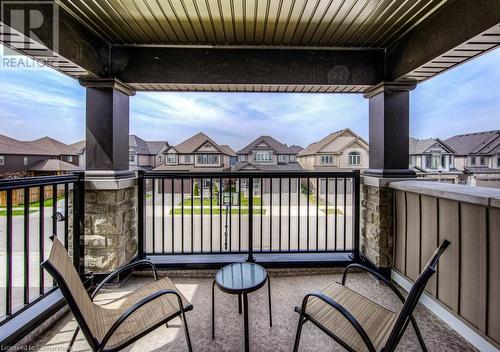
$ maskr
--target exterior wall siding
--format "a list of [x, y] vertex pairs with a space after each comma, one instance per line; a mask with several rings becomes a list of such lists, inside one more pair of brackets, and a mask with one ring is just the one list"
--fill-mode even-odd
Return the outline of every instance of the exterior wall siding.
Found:
[[500, 250], [500, 207], [488, 206], [441, 198], [399, 190], [394, 190], [395, 220], [394, 268], [408, 279], [414, 281], [432, 253], [445, 238], [452, 243], [440, 260], [437, 273], [432, 279], [426, 289], [438, 302], [495, 345], [500, 348], [500, 269], [500, 258], [497, 254]]

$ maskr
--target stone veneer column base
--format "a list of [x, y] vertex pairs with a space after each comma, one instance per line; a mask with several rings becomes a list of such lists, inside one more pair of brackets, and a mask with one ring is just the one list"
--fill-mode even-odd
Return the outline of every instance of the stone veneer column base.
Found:
[[362, 176], [361, 195], [360, 244], [361, 255], [369, 261], [379, 269], [390, 269], [393, 264], [393, 245], [394, 241], [393, 224], [393, 191], [388, 187], [388, 183], [408, 179], [385, 178]]
[[100, 274], [108, 273], [129, 262], [137, 256], [137, 180], [135, 176], [120, 179], [112, 178], [99, 178], [95, 175], [85, 178], [85, 234], [84, 238], [85, 254], [85, 272], [90, 272]]

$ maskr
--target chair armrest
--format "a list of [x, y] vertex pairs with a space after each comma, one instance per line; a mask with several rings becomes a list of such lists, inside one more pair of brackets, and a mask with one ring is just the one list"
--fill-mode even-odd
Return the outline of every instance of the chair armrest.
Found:
[[108, 282], [122, 272], [130, 269], [137, 266], [145, 264], [151, 266], [154, 276], [155, 281], [159, 280], [158, 279], [156, 266], [149, 260], [147, 259], [143, 259], [141, 260], [135, 261], [117, 269], [104, 278], [94, 290], [90, 296], [92, 300], [93, 300], [102, 287]]
[[343, 272], [342, 283], [345, 286], [347, 275], [350, 269], [355, 268], [357, 268], [365, 271], [374, 276], [379, 280], [385, 283], [398, 297], [401, 301], [403, 303], [405, 302], [405, 298], [402, 294], [394, 285], [391, 281], [376, 271], [364, 265], [356, 263], [347, 266]]
[[361, 325], [351, 313], [347, 310], [340, 304], [335, 301], [331, 298], [320, 292], [314, 292], [306, 295], [303, 300], [301, 310], [301, 314], [305, 314], [311, 321], [311, 317], [306, 314], [306, 309], [308, 301], [310, 297], [314, 297], [324, 302], [336, 310], [346, 318], [356, 330], [359, 334], [365, 343], [369, 351], [374, 352], [376, 351], [368, 335]]
[[174, 290], [167, 289], [158, 291], [144, 298], [130, 307], [115, 321], [111, 327], [107, 332], [100, 344], [98, 351], [102, 351], [109, 340], [114, 333], [124, 321], [140, 308], [149, 303], [167, 294], [172, 294], [176, 296], [178, 301], [180, 312], [184, 315], [184, 309], [183, 305], [182, 300], [178, 292]]

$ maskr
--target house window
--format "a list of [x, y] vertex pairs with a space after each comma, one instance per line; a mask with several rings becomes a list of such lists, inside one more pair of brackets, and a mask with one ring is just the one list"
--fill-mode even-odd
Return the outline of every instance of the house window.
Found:
[[26, 167], [28, 164], [28, 157], [24, 157], [23, 159], [23, 163]]
[[333, 156], [331, 155], [322, 155], [321, 158], [321, 164], [333, 164]]
[[197, 164], [208, 165], [220, 164], [219, 163], [219, 155], [211, 154], [204, 154], [200, 155], [197, 155]]
[[239, 157], [239, 161], [246, 161], [246, 155], [240, 155]]
[[190, 163], [191, 161], [191, 157], [190, 155], [186, 155], [185, 157], [184, 155], [184, 162], [186, 163]]
[[433, 169], [438, 169], [440, 164], [441, 164], [441, 155], [437, 154], [433, 154], [431, 157], [431, 164], [430, 168]]
[[0, 165], [4, 165], [4, 156], [0, 156]]
[[500, 168], [500, 156], [497, 156], [497, 168]]
[[348, 159], [349, 165], [360, 165], [361, 163], [361, 154], [358, 152], [350, 152], [348, 155]]
[[254, 155], [254, 161], [262, 162], [266, 162], [271, 161], [271, 153], [269, 152], [256, 152]]
[[278, 161], [280, 162], [284, 162], [284, 163], [288, 162], [288, 155], [279, 155], [278, 157]]
[[485, 157], [480, 157], [480, 165], [485, 165]]
[[472, 165], [476, 165], [476, 158], [475, 157], [471, 157], [470, 160], [470, 164]]
[[132, 154], [129, 154], [129, 163], [133, 163], [132, 164], [136, 163], [136, 155]]
[[290, 155], [290, 162], [296, 162], [297, 160], [297, 159], [296, 155]]
[[455, 157], [451, 156], [449, 158], [450, 162], [449, 160], [449, 168], [454, 168], [454, 158]]
[[177, 155], [173, 154], [167, 154], [166, 161], [167, 164], [175, 164], [177, 161]]
[[68, 156], [67, 161], [71, 163], [72, 161], [73, 163], [73, 157], [72, 156]]

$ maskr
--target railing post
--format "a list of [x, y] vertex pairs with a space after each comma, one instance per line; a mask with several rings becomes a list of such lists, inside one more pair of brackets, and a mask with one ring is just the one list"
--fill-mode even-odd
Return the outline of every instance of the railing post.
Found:
[[144, 245], [145, 223], [144, 218], [146, 209], [145, 208], [145, 186], [144, 171], [139, 169], [138, 174], [138, 203], [137, 201], [138, 207], [137, 212], [138, 226], [138, 259], [144, 259], [145, 255], [144, 254]]
[[[249, 188], [248, 203], [248, 212], [249, 216], [248, 221], [248, 241], [249, 251], [248, 255], [247, 262], [255, 262], [255, 258], [253, 256], [253, 177], [249, 175], [249, 185], [248, 190]], [[262, 206], [262, 198], [261, 200], [261, 208]]]
[[354, 170], [353, 181], [353, 213], [354, 219], [353, 224], [354, 237], [353, 241], [354, 245], [354, 253], [353, 260], [357, 261], [359, 259], [360, 247], [360, 170]]
[[73, 197], [73, 259], [74, 265], [80, 276], [84, 276], [84, 230], [85, 204], [84, 199], [85, 195], [84, 172], [78, 172], [78, 181], [74, 182]]

